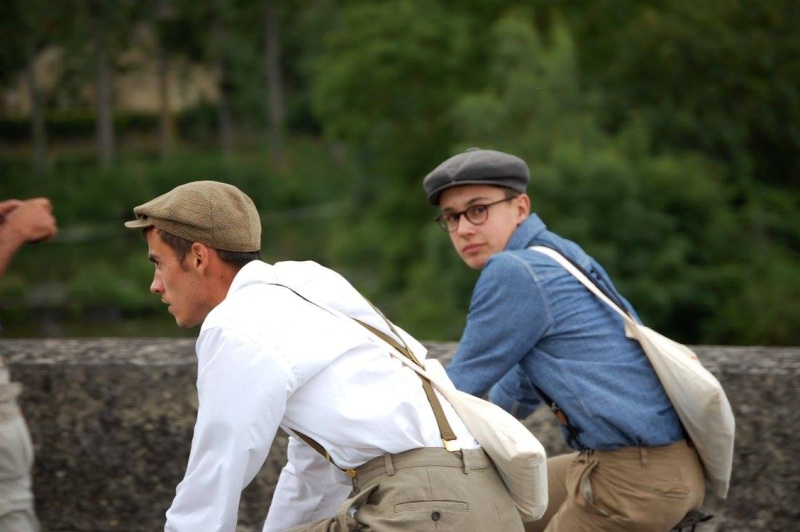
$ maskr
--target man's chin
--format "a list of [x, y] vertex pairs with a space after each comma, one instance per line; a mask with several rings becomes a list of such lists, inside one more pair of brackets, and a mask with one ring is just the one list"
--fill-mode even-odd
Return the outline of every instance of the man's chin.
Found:
[[176, 318], [176, 323], [179, 328], [185, 329], [189, 329], [193, 327], [195, 325], [188, 324], [184, 322], [183, 322]]
[[178, 327], [184, 329], [191, 329], [200, 325], [201, 322], [189, 322], [175, 317], [175, 320]]
[[465, 264], [470, 268], [476, 270], [482, 270], [485, 265], [486, 260], [481, 257], [462, 257]]

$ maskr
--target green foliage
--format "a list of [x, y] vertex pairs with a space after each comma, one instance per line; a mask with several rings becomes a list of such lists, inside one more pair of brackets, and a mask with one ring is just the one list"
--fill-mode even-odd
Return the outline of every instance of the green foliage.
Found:
[[[56, 86], [45, 98], [49, 158], [41, 175], [30, 172], [28, 119], [0, 118], [0, 194], [4, 197], [51, 196], [62, 231], [54, 243], [26, 247], [0, 285], [4, 319], [31, 319], [19, 305], [56, 298], [79, 314], [108, 304], [125, 313], [150, 313], [158, 302], [147, 290], [152, 273], [140, 236], [120, 229], [133, 206], [188, 180], [215, 179], [235, 183], [251, 195], [261, 210], [267, 260], [312, 258], [341, 271], [401, 325], [424, 339], [458, 339], [476, 274], [460, 263], [447, 238], [431, 222], [436, 210], [425, 204], [420, 179], [444, 158], [471, 145], [502, 149], [523, 157], [531, 165], [533, 206], [551, 228], [581, 244], [601, 261], [649, 324], [685, 342], [797, 344], [800, 239], [800, 79], [800, 12], [791, 0], [694, 2], [686, 0], [537, 1], [489, 0], [287, 1], [273, 4], [280, 25], [282, 71], [290, 131], [324, 138], [287, 138], [286, 167], [271, 171], [263, 145], [267, 100], [264, 79], [264, 5], [261, 0], [171, 1], [165, 12], [146, 2], [10, 1], [0, 22], [2, 86], [14, 86], [36, 51], [53, 44], [61, 50]], [[119, 54], [147, 28], [157, 37], [146, 54], [213, 70], [233, 119], [240, 150], [223, 156], [215, 149], [223, 121], [218, 101], [206, 101], [176, 116], [181, 143], [169, 157], [157, 157], [157, 117], [116, 111], [115, 124], [121, 162], [102, 172], [94, 155], [95, 116], [89, 105], [96, 36], [103, 32], [113, 70], [140, 68]]]
[[456, 98], [459, 80], [466, 77], [471, 50], [467, 22], [463, 16], [445, 11], [437, 3], [408, 2], [396, 0], [391, 2], [354, 4], [344, 8], [341, 22], [327, 33], [323, 53], [313, 62], [315, 81], [312, 92], [314, 110], [324, 125], [326, 134], [335, 139], [343, 139], [365, 151], [370, 170], [402, 175], [404, 170], [412, 169], [418, 158], [410, 148], [418, 148], [430, 142], [440, 146], [439, 136], [447, 133], [442, 111]]
[[[584, 45], [587, 73], [607, 90], [608, 102], [604, 112], [614, 126], [634, 114], [641, 114], [648, 123], [658, 148], [686, 148], [702, 151], [731, 167], [730, 177], [740, 185], [754, 179], [764, 182], [797, 186], [800, 164], [800, 42], [797, 38], [800, 14], [792, 0], [759, 0], [712, 2], [700, 5], [686, 0], [628, 2], [625, 10], [619, 10], [616, 3], [597, 3], [590, 11], [578, 12], [571, 18], [592, 46]], [[615, 14], [614, 31], [603, 25]]]
[[15, 258], [6, 276], [0, 280], [0, 297], [11, 314], [29, 304], [32, 292], [40, 292], [48, 305], [70, 308], [78, 319], [99, 308], [115, 309], [116, 313], [146, 314], [163, 312], [158, 298], [148, 291], [154, 268], [147, 258], [146, 245], [140, 233], [125, 229], [122, 224], [132, 217], [133, 207], [188, 181], [209, 179], [233, 183], [252, 196], [259, 207], [263, 225], [263, 247], [265, 256], [269, 261], [310, 259], [329, 264], [327, 244], [333, 232], [344, 229], [338, 219], [346, 177], [352, 171], [346, 164], [336, 163], [326, 145], [296, 137], [287, 155], [287, 167], [277, 174], [269, 170], [266, 152], [240, 152], [234, 156], [224, 157], [218, 153], [182, 152], [165, 161], [135, 157], [107, 170], [97, 169], [93, 161], [63, 162], [32, 186], [25, 163], [4, 161], [1, 196], [24, 198], [40, 195], [50, 197], [61, 229], [54, 242], [25, 246]]
[[28, 286], [23, 276], [17, 273], [12, 272], [10, 273], [6, 273], [0, 280], [0, 301], [11, 300], [21, 300], [24, 296]]
[[454, 251], [449, 237], [434, 224], [430, 222], [423, 230], [423, 247], [419, 252], [420, 259], [411, 265], [408, 277], [410, 285], [391, 306], [392, 316], [407, 329], [415, 332], [419, 337], [436, 341], [459, 339], [464, 326], [472, 288], [477, 279], [477, 272], [466, 268]]
[[[93, 113], [86, 111], [82, 112], [69, 112], [51, 113], [45, 117], [45, 125], [50, 140], [57, 140], [78, 141], [93, 138], [96, 126], [96, 118]], [[145, 113], [126, 113], [122, 112], [116, 114], [114, 119], [115, 129], [123, 133], [152, 133], [158, 130], [158, 117], [154, 115]], [[26, 117], [10, 117], [0, 119], [0, 142], [11, 144], [30, 142], [30, 120]]]
[[707, 289], [717, 264], [731, 259], [729, 248], [716, 244], [721, 239], [733, 242], [737, 236], [730, 215], [730, 191], [725, 188], [725, 172], [720, 166], [697, 154], [654, 154], [647, 127], [640, 121], [626, 123], [617, 134], [605, 133], [596, 120], [596, 98], [580, 90], [577, 78], [577, 59], [571, 35], [562, 24], [554, 20], [548, 45], [529, 20], [515, 15], [499, 20], [490, 30], [495, 43], [489, 61], [494, 75], [481, 93], [465, 96], [455, 108], [454, 117], [468, 142], [501, 149], [523, 156], [531, 164], [533, 207], [555, 231], [583, 245], [608, 269], [624, 294], [630, 298], [648, 323], [686, 341], [699, 337], [699, 319], [709, 314], [733, 295], [727, 291], [712, 293]]
[[797, 254], [771, 253], [769, 260], [759, 259], [753, 264], [731, 263], [717, 269], [716, 279], [710, 279], [712, 286], [721, 286], [729, 293], [701, 324], [701, 333], [697, 342], [746, 345], [797, 345], [799, 340], [797, 326], [800, 321], [800, 306], [793, 303], [800, 297], [800, 285], [797, 281], [800, 268], [800, 259]]
[[76, 274], [69, 282], [69, 296], [72, 301], [88, 302], [92, 305], [113, 305], [119, 308], [135, 308], [144, 306], [153, 299], [152, 295], [148, 297], [149, 293], [142, 289], [144, 285], [138, 285], [130, 279], [121, 276], [116, 267], [106, 263], [95, 263], [87, 266]]
[[344, 8], [338, 21], [325, 36], [325, 47], [313, 64], [312, 104], [328, 138], [344, 141], [361, 168], [350, 183], [346, 217], [351, 229], [331, 242], [335, 257], [352, 270], [377, 279], [373, 289], [381, 301], [390, 300], [406, 288], [408, 268], [415, 262], [420, 245], [420, 227], [431, 213], [424, 203], [419, 179], [435, 160], [438, 152], [449, 144], [452, 135], [446, 113], [461, 87], [460, 82], [471, 80], [475, 73], [469, 63], [473, 49], [466, 16], [444, 10], [439, 3], [393, 1], [385, 3], [353, 3]]

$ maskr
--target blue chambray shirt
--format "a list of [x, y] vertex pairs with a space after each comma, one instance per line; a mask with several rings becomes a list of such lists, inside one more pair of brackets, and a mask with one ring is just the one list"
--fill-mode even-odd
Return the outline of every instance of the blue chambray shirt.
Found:
[[491, 257], [481, 272], [472, 296], [466, 327], [456, 353], [447, 370], [456, 387], [477, 396], [488, 394], [490, 400], [522, 419], [531, 413], [543, 402], [535, 388], [544, 392], [562, 409], [579, 432], [580, 444], [568, 441], [573, 448], [608, 450], [626, 446], [656, 446], [670, 444], [685, 437], [678, 417], [646, 356], [637, 341], [626, 338], [622, 319], [557, 263], [545, 255], [527, 248], [534, 245], [551, 247], [576, 262], [612, 293], [636, 316], [629, 303], [618, 294], [605, 270], [576, 244], [549, 231], [537, 215], [533, 214], [514, 231], [504, 251]]

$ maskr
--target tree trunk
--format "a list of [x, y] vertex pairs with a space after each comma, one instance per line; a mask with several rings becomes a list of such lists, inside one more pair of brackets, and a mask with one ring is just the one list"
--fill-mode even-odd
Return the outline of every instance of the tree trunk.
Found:
[[229, 78], [229, 67], [225, 55], [224, 42], [226, 31], [225, 24], [222, 20], [221, 11], [224, 7], [219, 0], [215, 3], [217, 10], [212, 29], [212, 53], [217, 66], [219, 91], [218, 112], [219, 142], [223, 155], [228, 155], [232, 152], [234, 143], [234, 125], [233, 116], [230, 104], [230, 95], [232, 91], [231, 82]]
[[159, 131], [159, 147], [161, 158], [166, 159], [173, 151], [175, 140], [175, 119], [170, 100], [169, 68], [170, 64], [168, 52], [161, 47], [159, 51], [158, 66], [158, 79], [160, 108]]
[[265, 42], [266, 80], [268, 96], [267, 122], [268, 126], [268, 143], [269, 159], [273, 168], [280, 168], [284, 166], [283, 147], [283, 141], [284, 125], [286, 113], [280, 61], [280, 41], [278, 13], [270, 0], [264, 0], [265, 12]]
[[96, 117], [97, 139], [100, 162], [103, 167], [109, 167], [114, 159], [114, 139], [113, 116], [111, 100], [110, 73], [106, 34], [106, 23], [102, 6], [93, 16], [94, 24], [95, 60], [94, 67], [95, 73], [95, 95]]
[[234, 140], [234, 123], [228, 95], [224, 87], [224, 80], [223, 87], [220, 93], [218, 106], [219, 136], [220, 146], [224, 155], [228, 155], [233, 152]]
[[36, 177], [41, 177], [44, 173], [47, 160], [47, 139], [44, 106], [41, 91], [36, 76], [35, 68], [36, 52], [35, 47], [31, 47], [26, 73], [27, 82], [31, 104], [30, 118], [31, 134], [33, 145], [32, 163]]

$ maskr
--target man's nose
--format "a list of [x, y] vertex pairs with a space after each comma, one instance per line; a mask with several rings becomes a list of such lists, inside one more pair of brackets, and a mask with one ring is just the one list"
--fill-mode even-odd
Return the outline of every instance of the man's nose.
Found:
[[150, 291], [154, 294], [163, 293], [163, 284], [161, 283], [160, 276], [156, 273], [155, 273], [152, 281], [150, 287]]
[[459, 217], [456, 228], [455, 232], [459, 234], [467, 234], [473, 232], [475, 225], [467, 217], [465, 213], [462, 213]]

